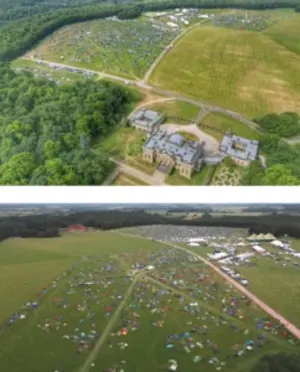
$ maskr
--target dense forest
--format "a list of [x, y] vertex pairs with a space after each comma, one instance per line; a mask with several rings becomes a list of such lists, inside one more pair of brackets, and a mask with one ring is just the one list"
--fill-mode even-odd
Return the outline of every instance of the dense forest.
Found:
[[59, 86], [49, 81], [35, 78], [29, 73], [18, 74], [14, 72], [5, 64], [0, 65], [0, 185], [100, 185], [111, 170], [111, 164], [105, 154], [94, 153], [91, 145], [94, 140], [107, 134], [113, 130], [128, 110], [128, 106], [134, 98], [133, 92], [115, 83], [87, 81], [65, 86]]
[[39, 40], [48, 35], [58, 28], [67, 24], [118, 15], [122, 18], [131, 18], [145, 11], [155, 11], [183, 7], [194, 7], [206, 9], [213, 8], [229, 8], [256, 9], [260, 10], [277, 8], [281, 7], [299, 9], [300, 4], [300, 0], [254, 0], [250, 1], [242, 0], [181, 0], [145, 1], [139, 0], [129, 2], [120, 0], [113, 0], [109, 2], [94, 0], [63, 0], [65, 1], [51, 0], [40, 1], [32, 0], [21, 1], [5, 0], [0, 0], [0, 60], [4, 61], [11, 60], [21, 55], [26, 51], [34, 46]]
[[81, 224], [85, 226], [105, 230], [127, 227], [153, 225], [198, 226], [233, 227], [249, 229], [249, 233], [266, 233], [270, 232], [279, 237], [287, 234], [292, 237], [300, 238], [300, 217], [296, 216], [270, 214], [263, 216], [232, 216], [212, 217], [207, 213], [197, 220], [187, 220], [177, 217], [166, 217], [161, 215], [149, 214], [143, 211], [112, 211], [90, 212], [79, 212], [68, 215], [35, 215], [19, 217], [19, 216], [3, 218], [0, 221], [0, 241], [12, 237], [56, 237], [60, 235], [60, 230], [74, 224]]

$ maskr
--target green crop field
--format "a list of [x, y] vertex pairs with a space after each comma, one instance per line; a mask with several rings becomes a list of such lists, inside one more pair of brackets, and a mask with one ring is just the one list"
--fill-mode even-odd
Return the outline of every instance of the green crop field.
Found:
[[[0, 252], [1, 272], [5, 272], [5, 283], [12, 283], [9, 291], [4, 284], [0, 288], [1, 303], [0, 350], [0, 365], [5, 365], [10, 372], [85, 372], [115, 368], [119, 372], [123, 370], [152, 372], [166, 369], [171, 359], [176, 360], [181, 370], [197, 370], [200, 365], [208, 372], [216, 369], [246, 371], [265, 353], [280, 351], [297, 351], [297, 343], [289, 333], [226, 283], [206, 265], [194, 260], [189, 253], [153, 241], [116, 233], [96, 232], [66, 233], [59, 238], [39, 239], [11, 239], [2, 243]], [[30, 284], [30, 288], [24, 291], [24, 282]]]
[[[239, 121], [220, 113], [211, 113], [207, 115], [202, 119], [202, 124], [209, 126], [210, 128], [205, 127], [201, 125], [201, 130], [211, 135], [220, 141], [221, 141], [224, 135], [223, 132], [229, 130], [235, 134], [239, 136], [245, 137], [249, 139], [254, 139], [258, 140], [260, 136], [259, 132], [242, 123]], [[224, 131], [222, 132], [217, 131], [219, 130]]]
[[175, 91], [240, 112], [250, 118], [258, 117], [267, 113], [289, 111], [300, 112], [300, 56], [269, 37], [267, 33], [262, 33], [216, 27], [201, 26], [187, 33], [166, 56], [160, 63], [153, 73], [150, 79], [152, 84]]
[[178, 32], [166, 27], [154, 27], [150, 21], [146, 19], [141, 20], [120, 21], [116, 20], [100, 20], [76, 24], [62, 28], [56, 32], [44, 41], [35, 49], [28, 54], [38, 58], [42, 58], [47, 61], [58, 62], [69, 65], [112, 73], [133, 79], [142, 77], [158, 55], [161, 53], [165, 46], [169, 44]]

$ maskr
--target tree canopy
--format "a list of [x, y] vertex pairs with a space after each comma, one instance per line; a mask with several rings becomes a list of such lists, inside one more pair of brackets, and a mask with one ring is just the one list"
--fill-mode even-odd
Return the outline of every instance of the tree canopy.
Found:
[[259, 119], [255, 120], [260, 126], [263, 132], [277, 135], [281, 137], [287, 138], [299, 135], [300, 133], [300, 117], [297, 113], [291, 112], [287, 112], [280, 114], [269, 114]]
[[17, 74], [4, 65], [0, 65], [0, 185], [95, 185], [100, 184], [111, 169], [111, 165], [106, 154], [95, 152], [92, 148], [91, 143], [111, 132], [126, 114], [127, 106], [133, 98], [131, 91], [121, 86], [108, 82], [97, 82], [89, 80], [66, 86], [60, 86], [48, 81], [34, 78], [30, 73]]
[[273, 355], [267, 355], [261, 358], [260, 360], [250, 372], [300, 372], [300, 354], [277, 353]]
[[300, 185], [300, 145], [290, 145], [277, 135], [271, 134], [263, 135], [260, 139], [260, 149], [266, 158], [267, 169], [264, 169], [258, 161], [252, 162], [248, 169], [246, 171], [243, 177], [242, 182], [243, 185]]

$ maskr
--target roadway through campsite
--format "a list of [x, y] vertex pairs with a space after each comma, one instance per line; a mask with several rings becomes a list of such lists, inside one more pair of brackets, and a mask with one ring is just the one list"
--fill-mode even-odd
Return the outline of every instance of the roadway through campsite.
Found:
[[[221, 276], [229, 283], [234, 286], [237, 290], [245, 295], [259, 307], [273, 318], [277, 320], [282, 324], [298, 339], [300, 339], [300, 329], [286, 319], [281, 315], [274, 310], [247, 289], [230, 277], [224, 273], [217, 267], [212, 263], [196, 253], [186, 248], [167, 242], [163, 242], [172, 247], [189, 253], [196, 257], [210, 267], [217, 273]], [[121, 233], [122, 234], [127, 234], [133, 236], [133, 234]], [[149, 239], [148, 237], [143, 239]]]
[[133, 281], [127, 290], [122, 301], [119, 305], [106, 327], [101, 336], [97, 342], [94, 348], [86, 360], [84, 364], [79, 370], [79, 372], [88, 372], [93, 362], [96, 358], [99, 353], [101, 348], [105, 342], [108, 336], [119, 317], [121, 312], [123, 309], [133, 290], [137, 282], [137, 281], [141, 279], [144, 273], [145, 272], [140, 272], [134, 279]]
[[[89, 233], [97, 244], [93, 249], [89, 249], [89, 239], [85, 242], [81, 236], [77, 238], [84, 247], [85, 256], [76, 257], [77, 262], [42, 289], [43, 297], [38, 296], [15, 310], [12, 316], [0, 330], [0, 363], [10, 366], [11, 371], [37, 372], [70, 371], [85, 372], [107, 368], [120, 368], [125, 362], [126, 370], [151, 372], [171, 359], [177, 359], [182, 369], [189, 370], [194, 368], [194, 360], [202, 359], [208, 372], [212, 372], [217, 367], [208, 361], [218, 359], [219, 366], [226, 366], [226, 370], [241, 370], [242, 364], [255, 362], [261, 355], [278, 350], [293, 350], [298, 344], [292, 334], [284, 325], [272, 320], [258, 305], [249, 301], [246, 296], [239, 296], [238, 288], [226, 281], [208, 265], [189, 251], [177, 246], [115, 231], [105, 233], [99, 232]], [[243, 350], [244, 358], [235, 358], [237, 343]], [[144, 352], [142, 360], [137, 361], [136, 354]], [[64, 241], [70, 244], [74, 241], [67, 235]], [[114, 251], [108, 249], [105, 243], [114, 245]], [[173, 341], [166, 341], [173, 335], [177, 335]], [[246, 342], [252, 342], [254, 346], [250, 347]]]

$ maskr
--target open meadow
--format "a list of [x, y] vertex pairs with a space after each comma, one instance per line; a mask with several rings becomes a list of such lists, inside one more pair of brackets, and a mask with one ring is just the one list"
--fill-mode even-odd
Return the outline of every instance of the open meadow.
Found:
[[[114, 368], [118, 371], [129, 370], [134, 372], [167, 370], [170, 365], [175, 363], [183, 370], [197, 370], [201, 364], [206, 370], [247, 371], [265, 353], [280, 351], [295, 351], [297, 347], [292, 336], [228, 284], [187, 252], [171, 248], [161, 243], [116, 233], [94, 231], [83, 233], [65, 233], [61, 238], [43, 239], [11, 239], [2, 243], [0, 252], [1, 274], [7, 265], [11, 269], [5, 271], [5, 283], [13, 282], [13, 291], [3, 284], [0, 288], [1, 303], [0, 352], [0, 364], [8, 366], [10, 372], [54, 372], [84, 372]], [[24, 281], [30, 284], [24, 292]], [[35, 262], [41, 270], [31, 265]], [[23, 272], [22, 278], [16, 274]], [[143, 354], [143, 358], [136, 357]]]
[[68, 65], [111, 73], [133, 79], [141, 78], [155, 59], [177, 34], [177, 31], [163, 25], [156, 25], [152, 23], [147, 19], [123, 21], [110, 19], [105, 19], [75, 24], [61, 28], [52, 35], [40, 43], [38, 47], [28, 54], [38, 58], [53, 62], [59, 62]]
[[[179, 40], [157, 67], [150, 78], [152, 84], [197, 98], [201, 100], [237, 111], [252, 119], [271, 112], [282, 112], [287, 111], [300, 112], [300, 56], [282, 43], [275, 41], [273, 29], [274, 25], [264, 31], [264, 33], [203, 25], [192, 30]], [[300, 16], [295, 14], [296, 22], [300, 23]], [[284, 32], [284, 28], [279, 33]], [[292, 36], [292, 31], [288, 31]], [[268, 35], [272, 33], [272, 38]]]
[[257, 130], [253, 129], [239, 121], [220, 113], [209, 113], [202, 119], [201, 124], [205, 124], [202, 126], [200, 125], [201, 130], [214, 137], [218, 140], [221, 141], [224, 135], [224, 132], [228, 131], [228, 130], [239, 136], [248, 138], [249, 139], [253, 139], [258, 140], [261, 134]]

